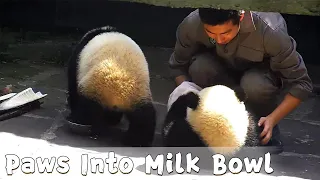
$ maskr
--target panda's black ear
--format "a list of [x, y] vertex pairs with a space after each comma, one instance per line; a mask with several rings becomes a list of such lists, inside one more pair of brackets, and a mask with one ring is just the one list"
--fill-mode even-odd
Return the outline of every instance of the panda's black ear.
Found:
[[244, 90], [241, 86], [235, 86], [231, 89], [233, 89], [237, 97], [240, 101], [245, 102], [247, 100], [247, 96]]

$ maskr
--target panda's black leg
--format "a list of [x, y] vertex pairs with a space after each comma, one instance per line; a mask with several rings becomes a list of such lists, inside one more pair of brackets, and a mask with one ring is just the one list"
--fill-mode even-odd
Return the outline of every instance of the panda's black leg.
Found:
[[85, 125], [91, 125], [92, 123], [92, 121], [90, 119], [90, 114], [89, 111], [91, 110], [87, 108], [90, 108], [90, 103], [86, 98], [82, 96], [78, 96], [77, 101], [77, 103], [74, 103], [71, 107], [70, 105], [71, 117], [72, 117], [71, 121], [78, 124]]
[[150, 102], [143, 104], [136, 108], [135, 111], [127, 113], [126, 116], [129, 121], [129, 126], [128, 130], [125, 135], [123, 144], [127, 146], [138, 147], [147, 147], [151, 146], [154, 138], [156, 125], [156, 112], [155, 108], [151, 102]]
[[107, 126], [105, 117], [104, 110], [102, 107], [95, 103], [92, 103], [92, 105], [88, 110], [88, 114], [90, 114], [90, 119], [92, 122], [91, 132], [91, 136], [98, 136], [103, 135], [104, 132], [106, 127]]
[[123, 112], [117, 112], [107, 109], [105, 109], [104, 112], [104, 121], [105, 121], [107, 125], [114, 126], [119, 124], [120, 123], [123, 116]]
[[77, 105], [77, 110], [75, 115], [77, 116], [77, 123], [81, 124], [90, 125], [91, 125], [91, 135], [100, 135], [104, 128], [102, 125], [104, 118], [104, 112], [102, 107], [96, 102], [90, 99], [83, 96], [80, 96]]

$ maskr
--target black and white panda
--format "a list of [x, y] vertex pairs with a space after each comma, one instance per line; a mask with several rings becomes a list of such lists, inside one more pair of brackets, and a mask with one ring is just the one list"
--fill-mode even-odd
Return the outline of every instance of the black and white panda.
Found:
[[156, 111], [152, 102], [152, 96], [150, 88], [150, 81], [148, 65], [145, 55], [137, 44], [131, 38], [124, 34], [117, 31], [114, 27], [108, 26], [94, 29], [86, 33], [75, 48], [69, 60], [68, 69], [68, 105], [71, 112], [69, 121], [83, 125], [92, 125], [92, 134], [99, 134], [106, 130], [102, 123], [109, 125], [117, 125], [125, 114], [129, 122], [129, 127], [124, 139], [124, 144], [130, 146], [150, 146], [154, 137], [156, 122]]
[[168, 147], [210, 147], [209, 150], [214, 153], [225, 155], [225, 157], [232, 157], [245, 147], [257, 147], [261, 145], [259, 136], [262, 129], [257, 125], [257, 121], [252, 113], [248, 112], [244, 103], [246, 96], [243, 90], [239, 87], [230, 88], [223, 85], [217, 85], [205, 88], [196, 92], [191, 90], [178, 97], [171, 105], [166, 116], [162, 131], [164, 145]]

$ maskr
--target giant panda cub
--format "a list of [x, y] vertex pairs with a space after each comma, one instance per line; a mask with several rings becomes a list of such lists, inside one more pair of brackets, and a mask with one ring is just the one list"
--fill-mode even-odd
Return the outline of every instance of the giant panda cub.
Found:
[[240, 87], [233, 87], [233, 89], [223, 85], [217, 85], [205, 88], [197, 92], [191, 91], [179, 96], [171, 105], [166, 116], [162, 131], [164, 145], [168, 147], [209, 147], [208, 149], [214, 154], [220, 154], [225, 155], [226, 158], [235, 156], [245, 147], [255, 147], [260, 146], [260, 140], [259, 136], [262, 130], [257, 124], [252, 113], [248, 112], [244, 103], [246, 96], [242, 88]]
[[152, 102], [152, 96], [150, 88], [150, 81], [148, 65], [145, 55], [137, 44], [131, 38], [124, 34], [119, 32], [113, 27], [106, 26], [92, 30], [85, 34], [74, 50], [69, 60], [68, 69], [68, 104], [71, 112], [69, 117], [71, 122], [83, 125], [91, 125], [92, 134], [97, 135], [106, 130], [104, 125], [117, 125], [121, 119], [124, 114], [129, 121], [129, 125], [123, 144], [130, 146], [150, 146], [153, 140], [156, 123], [156, 112]]

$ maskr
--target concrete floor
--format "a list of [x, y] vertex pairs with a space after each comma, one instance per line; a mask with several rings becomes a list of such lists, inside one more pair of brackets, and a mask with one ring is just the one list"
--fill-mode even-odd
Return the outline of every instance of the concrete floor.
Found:
[[[4, 154], [12, 154], [16, 153], [22, 156], [39, 156], [44, 155], [48, 157], [55, 153], [62, 155], [67, 155], [74, 156], [81, 152], [105, 153], [108, 151], [106, 147], [116, 145], [109, 139], [99, 139], [97, 140], [69, 133], [64, 122], [65, 115], [68, 111], [65, 106], [66, 92], [66, 82], [65, 69], [48, 64], [42, 63], [31, 58], [21, 59], [15, 62], [2, 62], [0, 69], [0, 88], [8, 84], [12, 84], [16, 92], [32, 87], [35, 91], [39, 91], [49, 95], [44, 99], [44, 103], [40, 109], [34, 110], [21, 116], [0, 122], [0, 132], [1, 146], [0, 151], [2, 154], [0, 161], [0, 179], [20, 177], [19, 168], [13, 176], [7, 176], [5, 169], [5, 164], [6, 160]], [[285, 144], [285, 150], [282, 154], [271, 157], [271, 165], [275, 172], [269, 175], [257, 174], [239, 174], [234, 176], [244, 176], [247, 178], [273, 178], [283, 176], [284, 180], [294, 177], [308, 179], [318, 179], [320, 166], [320, 149], [319, 132], [320, 122], [319, 118], [320, 113], [317, 108], [320, 103], [319, 97], [314, 96], [305, 102], [294, 112], [280, 123], [280, 127], [282, 131], [283, 140]], [[151, 83], [152, 89], [158, 112], [157, 135], [154, 146], [160, 146], [159, 141], [160, 126], [165, 115], [167, 99], [169, 94], [173, 91], [174, 85], [169, 79], [168, 69], [166, 63], [171, 51], [170, 49], [144, 48], [147, 57], [150, 65], [150, 69], [152, 78]], [[141, 178], [144, 173], [140, 168], [136, 168], [130, 175]], [[73, 176], [82, 177], [80, 169], [71, 169]], [[134, 149], [126, 148], [122, 148], [118, 150], [129, 152], [134, 151]], [[34, 178], [35, 174], [31, 175], [24, 175], [23, 178]], [[34, 56], [41, 56], [36, 52], [28, 52]], [[71, 161], [77, 166], [79, 166], [79, 161]], [[196, 177], [191, 177], [197, 179], [203, 177], [198, 174]], [[228, 174], [219, 178], [226, 178], [230, 177]], [[314, 67], [312, 71], [318, 72]], [[64, 177], [67, 175], [59, 175], [59, 177]], [[147, 151], [145, 148], [140, 151]], [[49, 178], [54, 176], [44, 176]], [[102, 149], [97, 150], [98, 146]]]

